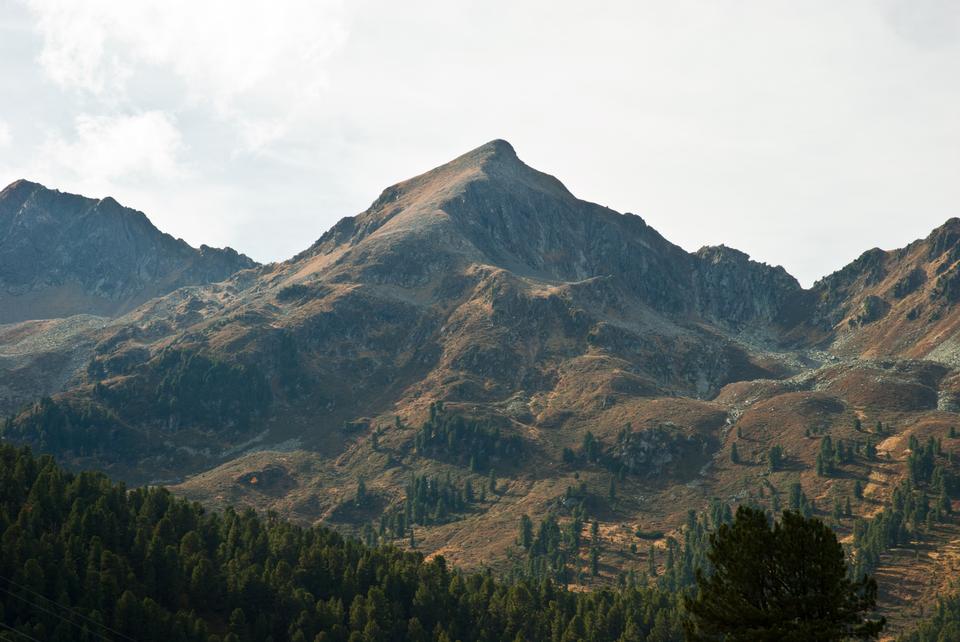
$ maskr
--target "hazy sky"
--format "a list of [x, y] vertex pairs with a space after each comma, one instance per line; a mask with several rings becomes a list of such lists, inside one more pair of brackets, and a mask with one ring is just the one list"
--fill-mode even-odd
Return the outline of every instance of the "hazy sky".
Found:
[[437, 165], [493, 138], [507, 138], [526, 162], [561, 179], [577, 196], [642, 216], [669, 239], [688, 249], [721, 242], [786, 268], [806, 285], [874, 246], [899, 247], [960, 213], [960, 3], [955, 0], [764, 0], [562, 1], [230, 0], [0, 0], [0, 183], [26, 177], [56, 188], [97, 197], [112, 195], [125, 204], [145, 211], [158, 227], [195, 244], [230, 245], [261, 261], [284, 259], [307, 246], [339, 218], [365, 210], [384, 187]]

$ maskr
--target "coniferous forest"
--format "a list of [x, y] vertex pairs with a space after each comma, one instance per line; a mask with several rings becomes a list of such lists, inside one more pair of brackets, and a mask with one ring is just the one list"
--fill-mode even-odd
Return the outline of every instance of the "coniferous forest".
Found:
[[679, 595], [641, 586], [584, 593], [564, 591], [550, 579], [501, 581], [490, 572], [464, 573], [448, 567], [441, 556], [427, 561], [423, 555], [390, 547], [369, 547], [323, 528], [302, 528], [271, 515], [261, 517], [251, 511], [212, 513], [156, 487], [130, 490], [98, 473], [67, 473], [49, 456], [36, 457], [29, 451], [0, 444], [0, 640], [40, 640], [44, 642], [94, 642], [102, 639], [175, 642], [458, 640], [633, 640], [666, 641], [682, 639]]
[[[297, 526], [271, 513], [262, 517], [251, 510], [214, 513], [159, 488], [128, 489], [95, 472], [67, 473], [53, 458], [3, 444], [0, 453], [0, 640], [80, 641], [127, 640], [168, 642], [462, 640], [641, 641], [765, 639], [765, 633], [798, 630], [824, 632], [817, 640], [875, 639], [884, 623], [874, 615], [877, 584], [867, 576], [850, 573], [841, 546], [825, 523], [790, 510], [777, 522], [762, 510], [741, 507], [734, 518], [728, 506], [715, 501], [708, 515], [688, 518], [685, 544], [666, 551], [677, 560], [657, 582], [632, 578], [618, 587], [585, 592], [567, 591], [552, 573], [512, 573], [508, 579], [488, 571], [467, 573], [448, 567], [441, 555], [428, 560], [421, 554], [388, 546], [370, 547], [325, 528]], [[955, 600], [943, 602], [932, 618], [905, 640], [920, 642], [955, 639], [960, 611]], [[530, 554], [531, 571], [565, 536], [547, 521], [535, 532], [527, 519], [521, 526], [518, 545]], [[425, 493], [436, 481], [417, 478], [410, 492]], [[764, 598], [756, 590], [771, 585]]]

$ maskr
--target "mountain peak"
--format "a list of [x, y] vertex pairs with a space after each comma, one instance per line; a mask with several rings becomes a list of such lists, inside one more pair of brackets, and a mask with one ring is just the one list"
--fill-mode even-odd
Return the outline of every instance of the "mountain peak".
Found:
[[0, 323], [68, 316], [83, 313], [109, 317], [125, 313], [148, 299], [186, 285], [196, 285], [222, 281], [237, 271], [257, 265], [252, 260], [231, 250], [196, 250], [186, 243], [158, 230], [143, 213], [123, 206], [110, 196], [98, 200], [62, 192], [25, 180], [17, 180], [0, 192]]
[[4, 193], [10, 191], [22, 188], [30, 188], [45, 187], [38, 183], [21, 178], [13, 181], [6, 187], [0, 193]]
[[0, 202], [15, 200], [23, 201], [32, 193], [39, 189], [46, 189], [43, 185], [24, 179], [19, 179], [14, 181], [4, 188], [0, 193]]
[[478, 159], [481, 164], [487, 164], [493, 162], [505, 162], [512, 163], [519, 162], [519, 159], [514, 148], [508, 141], [501, 139], [494, 139], [460, 157], [464, 158], [470, 157]]

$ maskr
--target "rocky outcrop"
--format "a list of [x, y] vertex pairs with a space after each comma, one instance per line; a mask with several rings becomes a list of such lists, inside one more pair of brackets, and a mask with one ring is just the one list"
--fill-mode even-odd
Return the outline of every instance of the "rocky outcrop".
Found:
[[746, 253], [723, 246], [701, 248], [695, 255], [694, 279], [699, 313], [703, 317], [723, 326], [738, 331], [751, 330], [755, 333], [765, 332], [772, 336], [776, 329], [792, 323], [793, 307], [803, 295], [801, 285], [780, 266], [774, 267], [752, 261]]

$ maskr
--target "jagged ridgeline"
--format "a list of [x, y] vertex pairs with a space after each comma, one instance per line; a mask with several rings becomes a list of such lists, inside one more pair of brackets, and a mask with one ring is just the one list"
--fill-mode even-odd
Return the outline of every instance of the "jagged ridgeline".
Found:
[[92, 642], [96, 640], [135, 640], [139, 642], [233, 642], [261, 640], [280, 642], [379, 640], [439, 641], [564, 640], [680, 640], [678, 597], [657, 589], [635, 587], [586, 593], [566, 592], [548, 579], [503, 581], [487, 573], [464, 573], [449, 567], [440, 555], [427, 561], [422, 554], [389, 547], [371, 548], [323, 528], [302, 528], [272, 515], [258, 517], [253, 511], [213, 513], [158, 488], [127, 489], [98, 473], [67, 473], [51, 459], [0, 443], [0, 625], [0, 639], [34, 639], [49, 642]]

